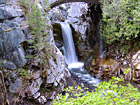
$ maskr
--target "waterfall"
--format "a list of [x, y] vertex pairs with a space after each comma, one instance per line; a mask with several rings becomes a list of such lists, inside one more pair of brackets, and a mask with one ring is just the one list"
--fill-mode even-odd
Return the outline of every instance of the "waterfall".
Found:
[[83, 63], [78, 62], [77, 56], [76, 55], [74, 43], [72, 35], [72, 32], [70, 26], [67, 22], [61, 22], [60, 24], [61, 26], [63, 38], [64, 48], [64, 55], [66, 62], [67, 63], [69, 68], [75, 68], [83, 66]]
[[101, 27], [100, 29], [101, 23], [101, 17], [99, 13], [99, 20], [98, 27], [99, 25], [98, 31], [99, 41], [100, 45], [99, 50], [100, 54], [99, 57], [102, 58], [103, 58], [104, 54], [103, 47], [103, 41], [101, 33], [100, 35]]
[[61, 24], [63, 39], [64, 46], [65, 50], [64, 53], [67, 65], [68, 64], [70, 64], [78, 62], [75, 50], [74, 41], [73, 42], [72, 32], [69, 24], [65, 22], [61, 22], [60, 24]]
[[66, 62], [68, 65], [69, 70], [71, 74], [75, 77], [80, 79], [81, 81], [85, 81], [85, 83], [87, 83], [89, 85], [97, 84], [100, 80], [92, 77], [91, 75], [86, 72], [88, 71], [86, 71], [82, 68], [84, 64], [85, 63], [80, 62], [79, 63], [76, 55], [74, 43], [72, 35], [72, 32], [70, 26], [67, 22], [61, 22], [60, 24], [61, 26], [63, 39], [64, 47], [64, 55]]

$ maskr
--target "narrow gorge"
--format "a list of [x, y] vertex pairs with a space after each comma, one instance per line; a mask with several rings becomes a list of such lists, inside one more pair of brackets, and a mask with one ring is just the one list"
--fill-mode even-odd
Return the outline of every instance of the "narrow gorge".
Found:
[[[0, 0], [0, 95], [0, 105], [78, 105], [102, 105], [106, 103], [116, 105], [128, 105], [129, 102], [135, 105], [140, 105], [140, 99], [139, 94], [140, 90], [140, 42], [140, 20], [139, 22], [140, 4], [138, 1], [124, 0], [115, 1], [117, 0], [108, 1], [102, 0]], [[134, 98], [134, 92], [137, 93]], [[76, 89], [70, 91], [69, 89]], [[128, 88], [129, 92], [126, 92]]]

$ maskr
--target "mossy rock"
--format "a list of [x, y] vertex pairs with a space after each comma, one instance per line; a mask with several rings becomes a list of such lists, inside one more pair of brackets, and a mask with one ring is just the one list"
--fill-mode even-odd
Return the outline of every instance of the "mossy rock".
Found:
[[80, 43], [82, 41], [79, 40], [79, 36], [77, 32], [75, 30], [72, 25], [70, 25], [72, 32], [74, 42], [76, 45]]
[[53, 27], [54, 39], [62, 42], [63, 41], [62, 34], [61, 25], [59, 23], [56, 23], [52, 24]]

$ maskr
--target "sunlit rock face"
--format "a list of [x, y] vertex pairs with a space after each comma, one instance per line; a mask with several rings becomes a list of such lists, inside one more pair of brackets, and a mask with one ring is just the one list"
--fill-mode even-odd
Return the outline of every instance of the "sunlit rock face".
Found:
[[138, 83], [140, 83], [140, 50], [135, 54], [133, 55], [132, 60], [132, 65], [134, 68], [133, 72], [133, 76], [132, 80]]
[[140, 49], [134, 56], [133, 54], [132, 61], [132, 62], [136, 69], [140, 69]]

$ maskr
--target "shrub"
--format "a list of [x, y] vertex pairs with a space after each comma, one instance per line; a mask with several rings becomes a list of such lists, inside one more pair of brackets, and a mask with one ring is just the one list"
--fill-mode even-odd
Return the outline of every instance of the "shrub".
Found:
[[95, 86], [97, 86], [97, 87], [95, 92], [88, 92], [88, 91], [84, 93], [84, 89], [83, 91], [79, 86], [77, 89], [70, 87], [65, 90], [68, 92], [74, 92], [73, 96], [68, 93], [67, 92], [65, 96], [59, 95], [59, 100], [54, 100], [54, 101], [53, 105], [139, 105], [140, 103], [140, 94], [137, 89], [138, 88], [134, 88], [131, 84], [126, 84], [123, 80], [123, 78], [118, 78], [112, 77], [112, 78], [109, 82], [103, 81], [105, 82], [101, 82]]
[[[52, 54], [51, 50], [50, 52], [51, 47], [50, 43], [53, 43], [49, 40], [50, 36], [49, 31], [49, 27], [47, 23], [48, 22], [47, 15], [46, 13], [39, 8], [36, 2], [34, 2], [31, 0], [32, 2], [31, 1], [30, 12], [28, 14], [28, 23], [30, 30], [30, 34], [32, 35], [32, 39], [28, 40], [29, 43], [32, 43], [33, 46], [29, 46], [35, 50], [35, 54], [33, 56], [32, 54], [25, 57], [33, 58], [34, 60], [38, 60], [40, 65], [40, 70], [45, 70], [45, 71], [50, 67], [46, 65], [49, 65], [48, 60], [48, 59]], [[48, 5], [48, 4], [47, 0], [43, 0], [43, 2], [42, 6], [47, 5]]]
[[102, 34], [104, 38], [105, 40], [106, 38], [107, 43], [110, 43], [114, 41], [115, 40], [120, 40], [118, 41], [123, 42], [125, 40], [130, 40], [134, 38], [138, 37], [140, 26], [140, 2], [137, 0], [106, 0], [102, 0], [103, 4], [103, 11], [102, 28]]

